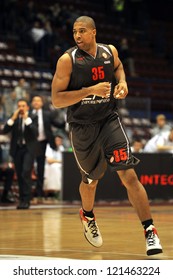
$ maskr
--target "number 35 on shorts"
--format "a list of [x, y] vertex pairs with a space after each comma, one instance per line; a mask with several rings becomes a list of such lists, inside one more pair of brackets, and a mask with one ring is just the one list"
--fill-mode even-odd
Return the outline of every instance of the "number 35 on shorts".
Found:
[[113, 155], [110, 160], [111, 163], [114, 161], [118, 163], [118, 162], [127, 160], [127, 153], [125, 149], [126, 148], [120, 148], [122, 149], [115, 150], [113, 151]]

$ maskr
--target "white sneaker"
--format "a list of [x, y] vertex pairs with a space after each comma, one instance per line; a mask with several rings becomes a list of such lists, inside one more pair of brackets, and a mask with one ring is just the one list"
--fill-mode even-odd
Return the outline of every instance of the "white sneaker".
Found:
[[151, 225], [143, 232], [145, 232], [146, 244], [146, 251], [147, 255], [151, 255], [158, 254], [163, 252], [162, 249], [162, 247], [160, 243], [160, 240], [159, 240], [156, 228], [152, 225]]
[[84, 231], [84, 235], [88, 242], [92, 245], [96, 247], [98, 247], [102, 246], [103, 242], [99, 229], [95, 220], [95, 217], [93, 218], [88, 217], [84, 216], [82, 208], [81, 208], [79, 212], [82, 224], [83, 224]]

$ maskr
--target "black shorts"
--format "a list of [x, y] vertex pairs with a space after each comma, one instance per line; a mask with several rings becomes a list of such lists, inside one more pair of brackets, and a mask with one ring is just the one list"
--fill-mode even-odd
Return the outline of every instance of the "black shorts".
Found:
[[97, 180], [101, 178], [104, 174], [108, 165], [112, 170], [122, 170], [132, 168], [139, 163], [139, 159], [138, 159], [131, 154], [130, 144], [128, 137], [120, 120], [119, 116], [115, 113], [107, 118], [100, 122], [88, 124], [84, 124], [70, 123], [70, 137], [71, 143], [77, 163], [82, 175], [82, 179], [85, 183], [89, 183], [91, 181], [89, 179], [93, 180]]

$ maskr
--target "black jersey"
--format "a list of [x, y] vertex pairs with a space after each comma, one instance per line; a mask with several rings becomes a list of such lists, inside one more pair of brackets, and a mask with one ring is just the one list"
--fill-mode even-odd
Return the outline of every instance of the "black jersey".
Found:
[[114, 58], [111, 50], [109, 46], [104, 44], [97, 44], [97, 52], [96, 57], [91, 56], [91, 55], [84, 51], [79, 49], [77, 46], [70, 49], [66, 51], [70, 56], [72, 60], [72, 72], [69, 85], [67, 90], [77, 90], [94, 85], [100, 82], [109, 82], [111, 85], [111, 93], [109, 98], [103, 98], [95, 95], [91, 95], [83, 99], [79, 102], [73, 105], [68, 107], [67, 116], [67, 120], [69, 123], [73, 122], [86, 124], [96, 122], [105, 118], [113, 112], [111, 111], [116, 111], [116, 101], [113, 95], [114, 88], [115, 84], [114, 71]]

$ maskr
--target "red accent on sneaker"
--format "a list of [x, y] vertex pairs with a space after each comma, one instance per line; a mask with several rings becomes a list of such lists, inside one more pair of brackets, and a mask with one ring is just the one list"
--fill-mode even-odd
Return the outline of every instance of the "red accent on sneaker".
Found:
[[[155, 234], [158, 236], [158, 234], [156, 229], [153, 225], [153, 228], [151, 229], [154, 233]], [[147, 231], [145, 229], [144, 232], [145, 236], [147, 233]]]
[[[82, 207], [79, 212], [80, 214], [81, 219], [87, 222], [88, 222], [89, 218], [88, 220], [89, 217], [86, 217], [83, 212], [83, 211]], [[90, 219], [95, 220], [95, 216], [92, 218]]]

